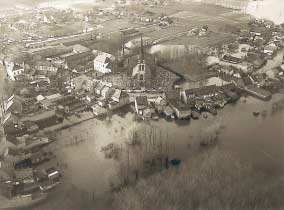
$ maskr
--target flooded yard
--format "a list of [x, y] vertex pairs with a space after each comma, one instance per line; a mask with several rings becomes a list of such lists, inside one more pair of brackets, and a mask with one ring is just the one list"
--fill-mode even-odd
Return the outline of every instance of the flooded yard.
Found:
[[[219, 111], [217, 116], [208, 115], [207, 119], [202, 117], [198, 120], [184, 121], [175, 122], [166, 120], [161, 118], [159, 121], [141, 122], [134, 121], [134, 114], [128, 112], [125, 116], [114, 115], [109, 119], [103, 120], [93, 119], [85, 122], [77, 126], [61, 131], [58, 135], [58, 139], [55, 148], [59, 164], [63, 173], [64, 180], [57, 193], [52, 194], [49, 202], [40, 206], [40, 210], [59, 209], [74, 209], [83, 208], [88, 209], [88, 204], [94, 207], [94, 202], [99, 206], [107, 207], [111, 198], [110, 189], [110, 184], [118, 179], [118, 173], [121, 168], [121, 162], [126, 159], [118, 160], [105, 157], [101, 149], [111, 143], [120, 146], [124, 155], [127, 154], [126, 143], [134, 131], [142, 132], [154, 129], [158, 136], [160, 141], [167, 145], [167, 151], [170, 158], [177, 158], [184, 161], [201, 150], [198, 149], [200, 137], [205, 133], [218, 136], [218, 147], [238, 158], [245, 163], [251, 164], [256, 172], [260, 172], [266, 174], [270, 177], [282, 177], [284, 170], [284, 141], [284, 132], [282, 128], [284, 121], [284, 112], [281, 110], [272, 114], [272, 105], [276, 102], [284, 99], [283, 95], [279, 94], [273, 96], [272, 100], [268, 102], [264, 102], [250, 97], [242, 99], [235, 104], [228, 105], [223, 109]], [[135, 162], [143, 149], [143, 147], [138, 147], [138, 149], [131, 153], [129, 157], [130, 165]], [[257, 117], [252, 114], [255, 110], [264, 113]], [[62, 199], [66, 200], [66, 204], [61, 204]]]

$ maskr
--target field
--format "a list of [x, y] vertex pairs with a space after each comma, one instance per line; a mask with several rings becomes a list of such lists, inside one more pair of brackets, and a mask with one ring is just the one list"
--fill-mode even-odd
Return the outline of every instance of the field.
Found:
[[179, 39], [174, 39], [166, 41], [165, 44], [188, 45], [195, 45], [201, 47], [210, 47], [217, 46], [219, 45], [228, 43], [233, 41], [235, 36], [234, 36], [230, 34], [214, 32], [210, 32], [206, 35], [201, 37], [196, 36], [194, 37], [183, 36], [178, 38]]
[[[155, 40], [158, 39], [165, 38], [166, 41], [170, 40], [170, 44], [190, 44], [194, 43], [199, 46], [204, 47], [212, 45], [217, 45], [224, 40], [230, 40], [236, 33], [240, 28], [245, 28], [250, 17], [250, 16], [243, 14], [237, 14], [232, 10], [223, 7], [211, 5], [206, 5], [201, 3], [195, 2], [189, 2], [191, 3], [178, 4], [178, 3], [163, 7], [144, 9], [155, 13], [169, 15], [170, 18], [172, 18], [173, 22], [169, 27], [162, 29], [155, 28], [158, 30], [148, 32], [144, 32], [145, 35], [150, 37]], [[176, 35], [194, 28], [199, 28], [205, 25], [207, 25], [212, 33], [208, 36], [204, 38], [175, 38]]]

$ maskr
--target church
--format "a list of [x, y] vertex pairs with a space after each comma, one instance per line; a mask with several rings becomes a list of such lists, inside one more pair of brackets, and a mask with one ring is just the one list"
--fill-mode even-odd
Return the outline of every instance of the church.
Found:
[[153, 78], [155, 78], [156, 72], [155, 58], [151, 55], [145, 53], [142, 38], [141, 36], [141, 43], [140, 52], [138, 55], [126, 56], [124, 59], [124, 67], [126, 70], [129, 80], [131, 80], [132, 87], [136, 89], [148, 89], [152, 87], [153, 83]]
[[180, 77], [170, 72], [159, 65], [155, 56], [144, 52], [143, 40], [141, 36], [141, 46], [138, 53], [126, 54], [128, 55], [123, 54], [117, 61], [116, 70], [109, 74], [105, 74], [101, 79], [110, 83], [115, 87], [122, 89], [135, 90], [167, 90], [172, 89], [175, 81]]

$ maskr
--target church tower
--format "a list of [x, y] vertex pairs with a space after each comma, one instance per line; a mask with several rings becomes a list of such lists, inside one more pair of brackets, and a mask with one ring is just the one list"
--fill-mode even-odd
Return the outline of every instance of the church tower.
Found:
[[134, 66], [132, 73], [132, 77], [136, 84], [139, 84], [140, 87], [144, 87], [149, 86], [151, 79], [151, 71], [149, 63], [147, 63], [146, 57], [144, 51], [143, 37], [141, 36], [140, 52], [136, 66]]

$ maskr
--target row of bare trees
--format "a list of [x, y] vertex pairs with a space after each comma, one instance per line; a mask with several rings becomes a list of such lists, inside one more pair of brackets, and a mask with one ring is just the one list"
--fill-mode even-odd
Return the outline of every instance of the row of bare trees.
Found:
[[284, 205], [282, 197], [284, 190], [280, 182], [275, 180], [270, 180], [266, 177], [258, 173], [251, 167], [241, 162], [232, 156], [218, 149], [214, 149], [198, 155], [179, 167], [164, 171], [156, 175], [148, 177], [147, 179], [142, 179], [134, 186], [122, 189], [115, 197], [115, 209], [132, 210], [155, 210], [159, 209], [168, 210], [210, 209], [280, 209]]

